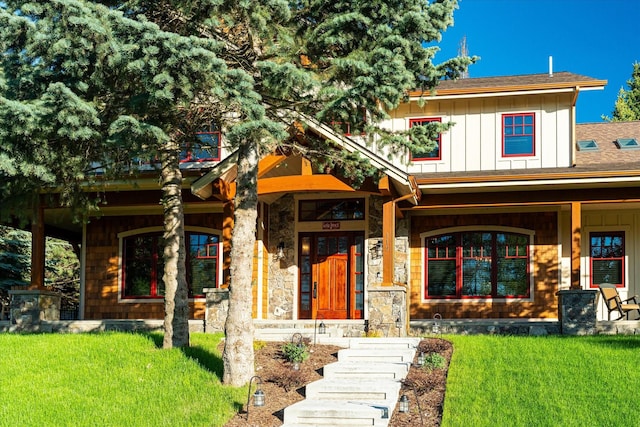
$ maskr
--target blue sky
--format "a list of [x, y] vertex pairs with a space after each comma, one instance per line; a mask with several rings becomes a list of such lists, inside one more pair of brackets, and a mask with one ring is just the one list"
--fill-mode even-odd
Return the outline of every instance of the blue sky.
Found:
[[549, 69], [549, 56], [553, 57], [553, 72], [566, 71], [608, 81], [605, 91], [585, 91], [580, 93], [576, 109], [578, 123], [600, 122], [602, 114], [610, 116], [620, 87], [628, 88], [626, 82], [630, 79], [634, 62], [640, 62], [640, 0], [459, 0], [459, 8], [454, 13], [454, 26], [447, 29], [439, 46], [442, 50], [435, 56], [436, 63], [458, 54], [460, 42], [465, 35], [469, 54], [480, 56], [480, 60], [469, 68], [470, 77], [487, 77], [492, 76], [547, 73]]

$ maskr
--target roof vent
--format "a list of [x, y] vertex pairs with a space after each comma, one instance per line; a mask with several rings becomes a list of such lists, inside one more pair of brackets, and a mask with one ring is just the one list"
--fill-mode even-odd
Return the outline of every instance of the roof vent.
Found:
[[577, 143], [578, 147], [578, 151], [597, 151], [600, 149], [599, 148], [595, 140], [582, 140]]
[[619, 149], [636, 149], [640, 148], [640, 146], [636, 140], [635, 138], [620, 138], [615, 141], [615, 143]]

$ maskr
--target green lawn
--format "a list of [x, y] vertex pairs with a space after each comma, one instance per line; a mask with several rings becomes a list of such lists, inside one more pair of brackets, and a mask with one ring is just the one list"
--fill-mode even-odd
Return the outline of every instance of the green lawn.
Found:
[[166, 351], [158, 348], [163, 338], [159, 335], [115, 333], [63, 335], [65, 334], [30, 335], [0, 334], [0, 426], [208, 426], [223, 426], [242, 405], [246, 390], [221, 386], [222, 363], [217, 347], [222, 335], [192, 334], [192, 347], [184, 351], [177, 349]]
[[448, 376], [442, 427], [463, 426], [625, 426], [640, 425], [637, 393], [640, 382], [640, 336], [546, 337], [487, 336], [448, 336], [455, 346]]
[[[222, 386], [220, 382], [222, 366], [217, 346], [221, 335], [192, 334], [192, 349], [159, 350], [161, 335], [104, 333], [100, 334], [0, 334], [0, 426], [208, 426], [222, 426], [244, 403], [247, 390]], [[481, 336], [445, 336], [455, 344], [449, 372], [442, 427], [461, 426], [638, 426], [638, 406], [635, 393], [640, 383], [640, 336], [559, 337]]]

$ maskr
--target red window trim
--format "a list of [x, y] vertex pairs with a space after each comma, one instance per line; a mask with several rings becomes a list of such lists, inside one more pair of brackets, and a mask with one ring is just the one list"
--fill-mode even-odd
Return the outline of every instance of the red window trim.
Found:
[[[530, 157], [536, 155], [535, 138], [535, 130], [536, 120], [535, 113], [509, 113], [507, 114], [502, 114], [502, 157], [508, 158], [521, 157]], [[506, 136], [505, 131], [505, 118], [510, 117], [519, 117], [517, 116], [524, 117], [530, 116], [533, 118], [532, 129], [532, 134], [517, 134], [523, 136], [531, 136], [532, 140], [530, 153], [510, 154], [505, 153], [505, 140]], [[513, 127], [517, 126], [514, 123]]]
[[[438, 157], [414, 157], [410, 151], [410, 161], [433, 161], [442, 160], [442, 136], [440, 132], [437, 139], [438, 149]], [[413, 127], [415, 124], [419, 124], [433, 122], [442, 122], [442, 117], [431, 117], [429, 118], [417, 118], [409, 119], [409, 128]]]
[[[589, 233], [589, 282], [590, 288], [598, 288], [598, 284], [593, 283], [594, 276], [593, 273], [593, 260], [620, 260], [621, 264], [621, 277], [622, 283], [618, 284], [618, 283], [612, 284], [619, 288], [626, 288], [625, 275], [625, 266], [626, 246], [625, 231], [598, 231]], [[622, 238], [622, 243], [623, 253], [621, 257], [595, 258], [591, 256], [592, 248], [591, 240], [592, 236], [618, 236]]]
[[[422, 290], [424, 299], [431, 300], [470, 300], [477, 301], [481, 300], [502, 299], [531, 298], [531, 254], [530, 249], [531, 241], [531, 237], [527, 234], [496, 229], [497, 230], [474, 230], [447, 232], [423, 238], [424, 285]], [[490, 295], [462, 295], [463, 281], [463, 277], [462, 264], [464, 259], [469, 257], [464, 256], [464, 248], [461, 241], [463, 233], [476, 233], [475, 232], [492, 233], [492, 252], [489, 256], [491, 260], [491, 272], [492, 290]], [[501, 234], [508, 234], [526, 236], [528, 241], [525, 255], [508, 255], [508, 248], [503, 259], [514, 259], [521, 258], [527, 260], [526, 267], [526, 294], [522, 295], [497, 295], [496, 289], [497, 279], [497, 271], [495, 265], [498, 261], [496, 235]], [[429, 268], [429, 258], [427, 240], [434, 237], [442, 236], [445, 235], [454, 235], [456, 238], [456, 245], [453, 256], [448, 251], [448, 247], [444, 258], [434, 258], [438, 260], [455, 260], [456, 275], [456, 295], [442, 296], [431, 296], [428, 294], [429, 282], [428, 278]]]
[[[136, 300], [143, 299], [156, 301], [160, 299], [164, 299], [164, 295], [158, 295], [157, 285], [158, 285], [157, 269], [159, 257], [163, 255], [155, 249], [152, 255], [151, 278], [152, 282], [150, 291], [151, 295], [126, 295], [125, 289], [126, 287], [126, 264], [127, 248], [126, 241], [133, 238], [149, 236], [153, 239], [152, 247], [157, 249], [158, 239], [163, 233], [159, 231], [157, 232], [143, 233], [130, 235], [123, 238], [122, 251], [122, 259], [120, 271], [121, 277], [121, 283], [120, 287], [122, 300]], [[209, 232], [191, 231], [186, 231], [185, 234], [187, 242], [189, 234], [200, 234], [217, 236], [219, 242], [205, 245], [207, 255], [196, 255], [195, 259], [217, 259], [217, 269], [221, 268], [220, 249], [217, 250], [217, 255], [210, 255], [209, 247], [220, 244], [220, 236], [214, 233]], [[187, 251], [186, 258], [187, 274], [189, 274], [189, 265], [190, 257], [188, 249]], [[205, 295], [197, 294], [195, 295], [190, 295], [189, 298], [203, 298]], [[216, 271], [215, 283], [213, 287], [218, 287], [217, 283], [219, 271]], [[189, 289], [191, 293], [190, 283], [188, 283]]]
[[222, 136], [220, 131], [204, 131], [202, 132], [196, 132], [195, 134], [197, 140], [197, 135], [217, 135], [217, 156], [212, 157], [208, 158], [201, 158], [193, 159], [191, 158], [192, 152], [192, 145], [187, 145], [184, 149], [186, 156], [184, 157], [181, 156], [180, 163], [198, 163], [212, 161], [219, 161], [221, 158], [221, 142]]

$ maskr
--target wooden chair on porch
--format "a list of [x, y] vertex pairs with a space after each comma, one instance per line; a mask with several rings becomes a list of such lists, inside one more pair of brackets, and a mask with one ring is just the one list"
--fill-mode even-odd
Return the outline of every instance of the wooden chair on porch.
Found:
[[626, 316], [626, 319], [629, 320], [629, 312], [636, 311], [640, 319], [640, 305], [638, 302], [636, 294], [632, 297], [622, 300], [620, 297], [616, 286], [612, 284], [605, 284], [599, 284], [600, 291], [605, 303], [605, 306], [608, 311], [608, 320], [611, 320], [611, 313], [616, 312], [620, 316], [615, 320], [619, 320]]

